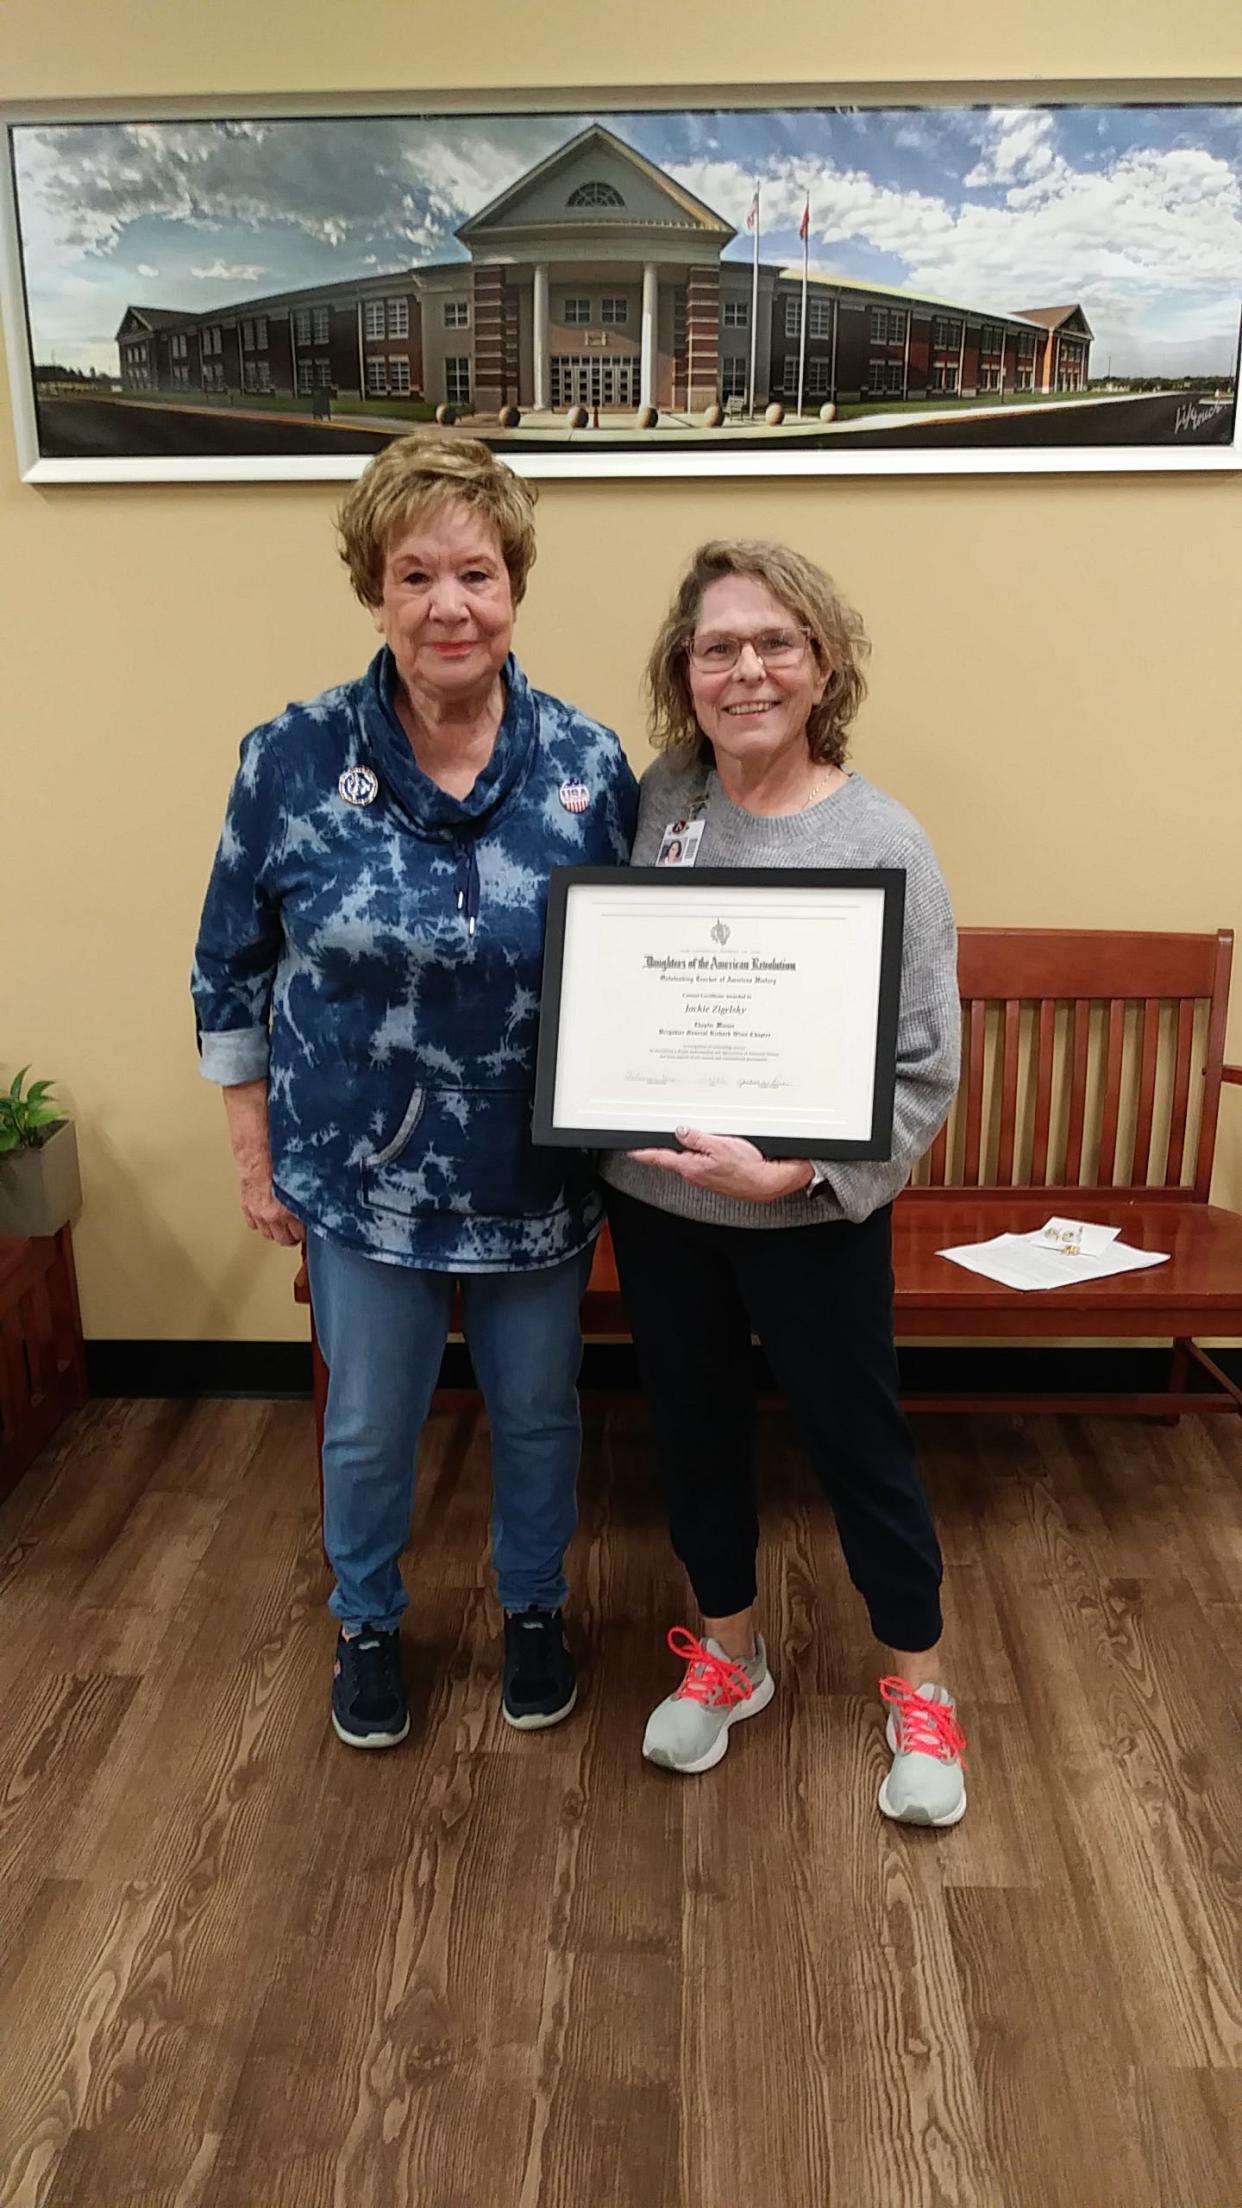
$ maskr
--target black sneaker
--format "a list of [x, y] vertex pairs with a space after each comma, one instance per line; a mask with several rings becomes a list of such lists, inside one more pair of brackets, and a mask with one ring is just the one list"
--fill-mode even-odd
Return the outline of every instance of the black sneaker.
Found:
[[564, 1640], [562, 1612], [531, 1607], [523, 1612], [505, 1612], [505, 1647], [502, 1713], [507, 1723], [521, 1730], [548, 1727], [566, 1717], [574, 1707], [577, 1691], [575, 1662]]
[[356, 1748], [382, 1748], [396, 1745], [408, 1735], [410, 1723], [397, 1631], [377, 1631], [368, 1624], [352, 1637], [339, 1633], [334, 1667], [331, 1712], [333, 1728], [341, 1740]]

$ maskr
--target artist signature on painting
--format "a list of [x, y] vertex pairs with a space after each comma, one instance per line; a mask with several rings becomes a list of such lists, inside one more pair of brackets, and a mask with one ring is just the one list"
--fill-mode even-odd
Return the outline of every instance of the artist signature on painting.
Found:
[[1174, 435], [1195, 435], [1216, 420], [1225, 402], [1221, 401], [1197, 401], [1191, 400], [1179, 405], [1176, 412], [1174, 430]]

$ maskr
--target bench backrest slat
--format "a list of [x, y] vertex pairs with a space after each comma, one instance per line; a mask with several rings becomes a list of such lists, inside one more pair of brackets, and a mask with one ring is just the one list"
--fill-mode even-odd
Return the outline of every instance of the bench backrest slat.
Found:
[[1075, 1001], [1073, 1009], [1073, 1050], [1070, 1080], [1069, 1115], [1065, 1155], [1064, 1180], [1076, 1184], [1082, 1181], [1084, 1174], [1083, 1148], [1090, 1038], [1090, 1001], [1080, 998]]
[[1056, 1006], [1052, 1000], [1045, 999], [1039, 1004], [1038, 1029], [1035, 1045], [1037, 1057], [1035, 1112], [1030, 1170], [1032, 1179], [1038, 1183], [1046, 1178], [1051, 1119], [1052, 1083], [1052, 1066], [1055, 1035]]
[[1016, 1128], [1019, 1064], [1021, 1052], [1021, 1005], [1019, 1000], [1010, 998], [1004, 1007], [997, 1179], [1007, 1184], [1012, 1184]]
[[997, 1195], [1014, 1188], [1106, 1192], [1130, 1188], [1209, 1196], [1226, 1026], [1232, 938], [1226, 930], [1214, 935], [963, 929], [958, 947], [963, 1019], [962, 1078], [953, 1112], [915, 1174], [913, 1193], [958, 1187]]
[[1182, 1180], [1189, 1115], [1194, 1017], [1193, 1000], [1183, 999], [1178, 1003], [1175, 1070], [1173, 1078], [1172, 1103], [1164, 1180], [1169, 1183]]
[[1135, 1128], [1130, 1181], [1133, 1186], [1145, 1186], [1148, 1177], [1158, 1068], [1161, 1007], [1159, 999], [1148, 999], [1143, 1008]]
[[1103, 1093], [1098, 1155], [1098, 1178], [1107, 1185], [1120, 1185], [1122, 1178], [1117, 1152], [1122, 1092], [1122, 1067], [1125, 1036], [1126, 1006], [1123, 1000], [1114, 997], [1109, 1004]]
[[980, 1175], [982, 1156], [983, 1112], [985, 1093], [984, 1077], [987, 1021], [986, 1000], [976, 999], [963, 1008], [965, 1016], [963, 1051], [965, 1070], [965, 1154], [963, 1178], [966, 1185], [977, 1185]]

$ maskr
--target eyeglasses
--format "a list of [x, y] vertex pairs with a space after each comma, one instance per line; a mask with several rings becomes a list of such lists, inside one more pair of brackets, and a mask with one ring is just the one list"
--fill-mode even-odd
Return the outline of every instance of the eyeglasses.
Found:
[[748, 645], [768, 669], [794, 665], [804, 654], [811, 639], [808, 629], [772, 629], [744, 640], [730, 635], [709, 634], [691, 640], [687, 648], [690, 659], [697, 668], [710, 673], [722, 673], [732, 670], [737, 664], [744, 646]]

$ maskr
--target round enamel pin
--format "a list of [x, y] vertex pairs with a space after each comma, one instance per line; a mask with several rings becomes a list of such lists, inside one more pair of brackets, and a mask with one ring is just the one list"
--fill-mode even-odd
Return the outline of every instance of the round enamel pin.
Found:
[[561, 805], [572, 814], [582, 814], [588, 809], [590, 802], [590, 793], [588, 787], [581, 781], [567, 779], [561, 784], [558, 794]]
[[350, 805], [364, 807], [373, 803], [379, 794], [379, 783], [377, 775], [370, 767], [363, 765], [353, 765], [345, 770], [339, 778], [338, 791], [341, 798]]

